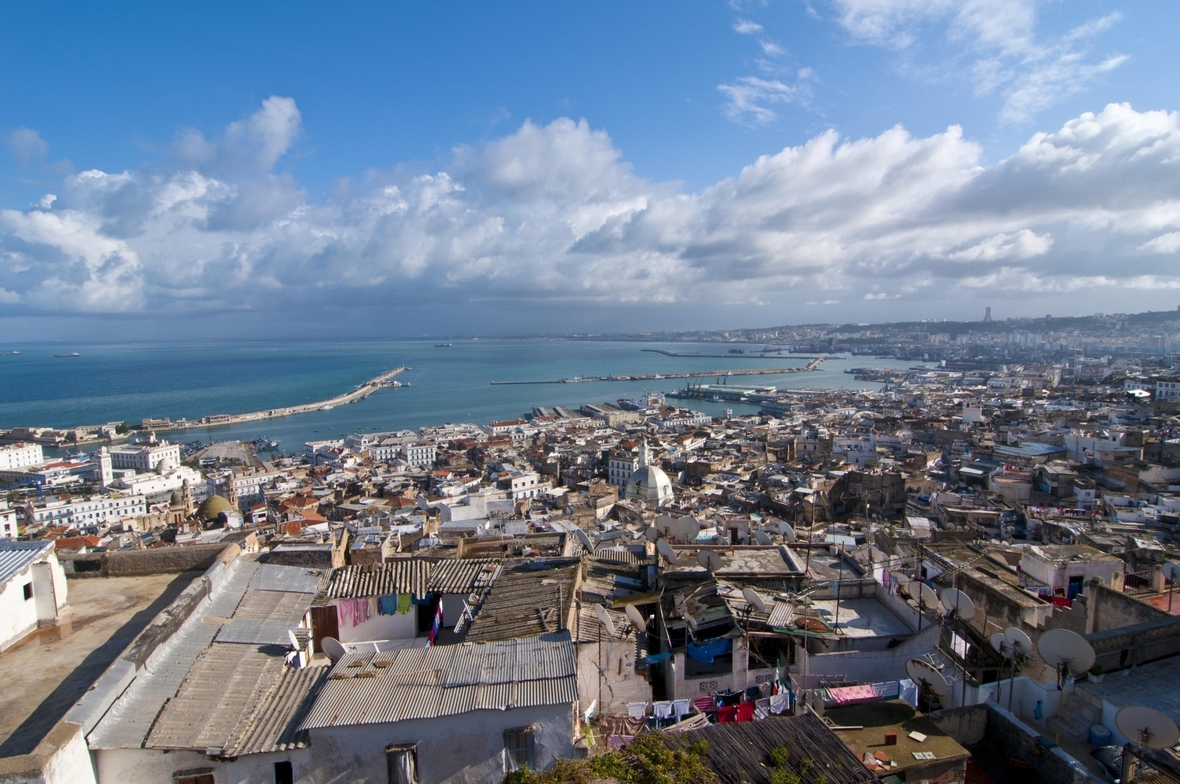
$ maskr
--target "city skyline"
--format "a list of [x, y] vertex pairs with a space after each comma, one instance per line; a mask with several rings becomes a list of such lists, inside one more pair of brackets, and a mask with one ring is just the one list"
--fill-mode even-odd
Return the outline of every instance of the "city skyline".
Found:
[[977, 320], [990, 305], [996, 318], [1175, 309], [1180, 245], [1180, 122], [1165, 31], [1175, 11], [1131, 3], [1042, 4], [1015, 0], [937, 3], [837, 0], [825, 3], [716, 4], [699, 8], [603, 6], [590, 11], [523, 6], [507, 14], [456, 3], [426, 12], [363, 8], [326, 14], [302, 6], [277, 17], [270, 8], [110, 14], [84, 10], [62, 19], [43, 9], [7, 9], [9, 87], [0, 99], [0, 131], [8, 146], [0, 170], [0, 325], [12, 339], [174, 338], [196, 332], [211, 336], [501, 334], [745, 328], [768, 324]]

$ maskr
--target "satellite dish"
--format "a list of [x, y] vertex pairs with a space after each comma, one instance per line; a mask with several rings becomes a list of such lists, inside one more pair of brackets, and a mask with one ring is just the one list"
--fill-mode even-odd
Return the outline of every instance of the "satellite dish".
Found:
[[703, 550], [698, 553], [698, 561], [708, 572], [713, 572], [722, 567], [722, 561], [720, 557], [716, 552], [709, 550]]
[[753, 535], [758, 544], [763, 545], [770, 545], [774, 543], [770, 536], [763, 531], [758, 531]]
[[613, 636], [615, 633], [615, 627], [613, 621], [608, 614], [602, 605], [594, 604], [593, 607], [599, 621], [606, 630], [609, 635]]
[[1043, 634], [1037, 644], [1038, 653], [1045, 662], [1058, 670], [1059, 680], [1063, 680], [1067, 670], [1074, 674], [1088, 671], [1095, 663], [1095, 653], [1090, 644], [1082, 637], [1074, 632], [1064, 629], [1053, 629]]
[[990, 642], [994, 650], [1002, 654], [1007, 650], [1005, 636], [1002, 632], [996, 632], [990, 636]]
[[1015, 627], [1008, 627], [1003, 634], [1004, 638], [1009, 650], [1009, 657], [1013, 658], [1017, 655], [1029, 653], [1034, 649], [1033, 643], [1026, 633]]
[[748, 587], [743, 590], [743, 594], [748, 606], [761, 613], [766, 612], [766, 604], [763, 598], [759, 595], [757, 591]]
[[588, 554], [593, 554], [595, 549], [592, 541], [586, 532], [580, 528], [575, 530], [575, 533], [582, 546]]
[[898, 583], [900, 590], [906, 590], [913, 580], [904, 574], [893, 574], [893, 579]]
[[975, 616], [975, 607], [973, 601], [963, 592], [953, 588], [944, 589], [939, 601], [948, 613], [954, 612], [957, 617], [964, 621], [968, 621]]
[[1115, 714], [1115, 723], [1120, 732], [1134, 743], [1146, 748], [1164, 748], [1174, 746], [1180, 739], [1180, 730], [1168, 716], [1160, 711], [1144, 706], [1129, 706], [1121, 709]]
[[699, 522], [694, 517], [683, 517], [678, 520], [676, 524], [676, 536], [679, 541], [686, 543], [695, 541], [701, 530]]
[[628, 618], [631, 622], [636, 631], [646, 631], [647, 622], [642, 615], [634, 605], [626, 605], [625, 612]]
[[675, 535], [676, 528], [675, 527], [676, 523], [675, 518], [665, 514], [661, 514], [656, 517], [654, 521], [654, 527], [662, 534], [666, 537], [670, 537]]
[[785, 539], [789, 543], [795, 542], [797, 537], [793, 525], [785, 521], [780, 521], [778, 526], [779, 532]]
[[666, 539], [662, 539], [657, 542], [656, 547], [658, 554], [664, 558], [670, 565], [676, 562], [676, 554]]
[[649, 541], [654, 542], [660, 538], [660, 532], [656, 527], [652, 526], [647, 528], [642, 532], [642, 536]]
[[289, 642], [291, 646], [294, 650], [299, 651], [301, 647], [292, 629], [288, 629], [287, 631]]
[[946, 696], [949, 692], [949, 685], [943, 675], [928, 662], [918, 659], [909, 659], [906, 664], [906, 671], [910, 678], [923, 689], [940, 697]]
[[330, 637], [324, 637], [320, 643], [321, 651], [334, 663], [338, 661], [348, 652], [337, 639]]
[[794, 624], [799, 628], [807, 632], [814, 633], [830, 633], [830, 627], [818, 618], [807, 616], [803, 616], [795, 619]]
[[871, 562], [876, 563], [886, 560], [885, 554], [875, 545], [871, 545], [869, 550]]
[[928, 609], [938, 607], [938, 596], [934, 590], [929, 586], [921, 583], [921, 599], [922, 607]]

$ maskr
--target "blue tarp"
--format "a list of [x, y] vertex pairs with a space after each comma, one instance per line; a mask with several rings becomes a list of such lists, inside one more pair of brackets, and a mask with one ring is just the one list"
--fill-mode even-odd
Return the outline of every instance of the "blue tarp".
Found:
[[658, 664], [658, 663], [671, 657], [671, 652], [663, 652], [646, 656], [646, 664], [651, 665]]
[[712, 664], [715, 658], [726, 653], [730, 650], [730, 640], [726, 638], [717, 638], [697, 643], [689, 642], [686, 647], [687, 654], [696, 661], [706, 664]]

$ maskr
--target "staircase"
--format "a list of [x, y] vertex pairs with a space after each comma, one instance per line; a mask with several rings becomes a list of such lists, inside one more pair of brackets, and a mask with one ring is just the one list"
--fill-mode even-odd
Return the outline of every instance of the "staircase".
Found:
[[1055, 737], [1059, 725], [1063, 736], [1067, 735], [1076, 743], [1085, 744], [1089, 742], [1089, 728], [1100, 721], [1103, 705], [1102, 701], [1080, 688], [1075, 687], [1072, 693], [1067, 696], [1058, 717], [1050, 717], [1046, 723], [1047, 730], [1046, 735], [1051, 738]]

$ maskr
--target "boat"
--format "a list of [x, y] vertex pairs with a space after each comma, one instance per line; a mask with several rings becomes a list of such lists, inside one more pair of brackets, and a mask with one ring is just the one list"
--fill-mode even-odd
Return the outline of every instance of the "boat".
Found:
[[58, 358], [80, 357], [80, 354], [77, 352], [68, 353], [56, 354], [54, 356]]
[[746, 352], [742, 349], [730, 349], [728, 353], [733, 354], [743, 354]]
[[436, 349], [437, 348], [448, 347], [453, 347], [453, 344], [448, 342], [449, 343], [441, 343], [435, 344]]

